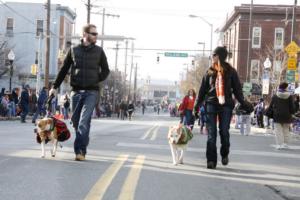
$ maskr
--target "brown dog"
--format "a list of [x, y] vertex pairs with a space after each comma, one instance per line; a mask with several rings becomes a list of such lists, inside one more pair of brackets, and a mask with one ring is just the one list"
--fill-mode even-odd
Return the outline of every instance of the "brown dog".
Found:
[[41, 148], [42, 152], [41, 153], [41, 157], [44, 158], [45, 156], [45, 144], [49, 141], [51, 141], [52, 142], [53, 148], [51, 149], [51, 153], [52, 157], [55, 157], [57, 148], [58, 140], [57, 130], [55, 126], [54, 121], [52, 118], [44, 118], [42, 119], [37, 121], [36, 125], [37, 127], [37, 133], [40, 138]]

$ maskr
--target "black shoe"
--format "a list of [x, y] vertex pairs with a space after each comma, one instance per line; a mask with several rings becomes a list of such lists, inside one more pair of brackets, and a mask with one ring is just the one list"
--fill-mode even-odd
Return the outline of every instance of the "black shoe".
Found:
[[207, 168], [210, 169], [215, 169], [216, 167], [216, 162], [210, 161], [208, 161], [207, 164]]
[[222, 165], [228, 165], [229, 161], [228, 156], [224, 157], [223, 156], [221, 163], [222, 161]]

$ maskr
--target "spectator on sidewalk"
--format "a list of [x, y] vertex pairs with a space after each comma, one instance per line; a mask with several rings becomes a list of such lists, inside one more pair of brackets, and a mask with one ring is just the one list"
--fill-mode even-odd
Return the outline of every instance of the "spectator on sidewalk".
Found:
[[257, 120], [257, 124], [259, 128], [264, 128], [264, 116], [263, 116], [265, 109], [265, 105], [264, 100], [265, 99], [261, 98], [255, 108], [255, 111]]
[[128, 115], [130, 122], [132, 118], [132, 115], [134, 111], [135, 107], [134, 109], [134, 105], [132, 101], [129, 101], [128, 108]]
[[64, 95], [63, 102], [63, 107], [62, 105], [63, 115], [65, 120], [70, 118], [69, 117], [70, 102], [71, 104], [70, 99], [67, 93]]
[[37, 108], [35, 113], [32, 119], [32, 123], [35, 123], [38, 116], [38, 115], [43, 116], [47, 115], [46, 114], [46, 110], [45, 106], [47, 98], [47, 94], [46, 87], [43, 87], [39, 93], [39, 96], [37, 102]]
[[26, 123], [26, 117], [29, 111], [29, 101], [30, 101], [29, 97], [29, 93], [30, 87], [29, 85], [25, 85], [21, 93], [20, 102], [19, 100], [19, 104], [21, 111], [21, 115], [20, 113], [21, 119], [21, 123]]
[[294, 102], [293, 98], [287, 90], [288, 85], [286, 82], [282, 82], [279, 86], [277, 91], [275, 95], [273, 95], [270, 105], [270, 107], [273, 111], [274, 129], [275, 136], [276, 142], [276, 149], [281, 150], [279, 149], [288, 148], [289, 134], [290, 136], [289, 130], [290, 124], [292, 121], [292, 116], [295, 112]]

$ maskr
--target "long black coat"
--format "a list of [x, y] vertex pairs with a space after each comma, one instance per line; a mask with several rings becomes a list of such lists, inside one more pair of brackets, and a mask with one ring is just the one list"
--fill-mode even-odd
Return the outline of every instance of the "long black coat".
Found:
[[295, 112], [295, 110], [293, 98], [288, 92], [277, 92], [277, 94], [273, 96], [271, 102], [269, 106], [273, 109], [273, 119], [275, 123], [291, 123], [292, 121], [292, 116]]

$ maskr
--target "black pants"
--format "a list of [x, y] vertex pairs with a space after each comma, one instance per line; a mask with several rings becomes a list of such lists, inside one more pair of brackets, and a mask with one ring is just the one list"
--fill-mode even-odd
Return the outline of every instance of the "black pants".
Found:
[[219, 133], [221, 141], [221, 146], [220, 153], [222, 157], [226, 157], [229, 155], [230, 143], [230, 137], [229, 133], [230, 123], [232, 115], [232, 108], [230, 107], [217, 105], [207, 104], [206, 107], [206, 124], [208, 132], [208, 134], [206, 152], [207, 162], [212, 161], [216, 163], [217, 163], [217, 148], [216, 144], [217, 140], [217, 119], [219, 122]]

